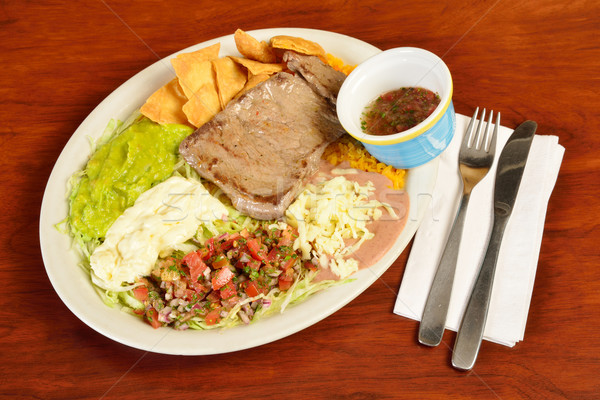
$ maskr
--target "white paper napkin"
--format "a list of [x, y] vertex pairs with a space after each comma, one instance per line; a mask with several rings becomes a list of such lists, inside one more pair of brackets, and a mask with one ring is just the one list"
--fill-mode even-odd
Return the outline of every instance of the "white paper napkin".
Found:
[[[534, 282], [548, 201], [556, 181], [565, 148], [558, 144], [558, 137], [535, 135], [532, 144], [514, 208], [505, 230], [498, 258], [489, 311], [484, 333], [484, 339], [512, 347], [517, 342], [523, 339]], [[458, 154], [464, 133], [470, 117], [457, 115], [455, 136], [446, 151], [441, 155], [437, 180], [430, 206], [416, 234], [394, 309], [394, 313], [416, 320], [420, 320], [433, 278], [448, 234], [457, 211], [462, 192], [458, 167]], [[497, 160], [512, 130], [501, 126], [498, 135], [495, 162], [488, 174], [473, 190], [466, 216], [446, 325], [446, 329], [457, 330], [486, 247], [492, 223], [492, 202]]]

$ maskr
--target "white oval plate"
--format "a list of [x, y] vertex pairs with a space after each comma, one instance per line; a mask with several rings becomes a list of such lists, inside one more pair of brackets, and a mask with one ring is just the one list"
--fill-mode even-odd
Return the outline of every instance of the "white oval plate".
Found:
[[[176, 53], [142, 70], [123, 84], [98, 105], [73, 134], [60, 155], [49, 178], [42, 202], [40, 217], [40, 239], [42, 254], [48, 276], [55, 290], [69, 309], [86, 324], [103, 335], [128, 346], [158, 353], [188, 355], [204, 355], [230, 352], [262, 345], [290, 335], [312, 325], [337, 311], [360, 294], [385, 272], [401, 253], [416, 232], [431, 197], [437, 173], [438, 160], [409, 171], [406, 189], [410, 197], [410, 213], [406, 226], [393, 247], [377, 264], [354, 275], [355, 281], [319, 292], [300, 304], [287, 308], [283, 314], [278, 314], [249, 325], [236, 327], [226, 330], [200, 331], [181, 331], [165, 328], [155, 330], [138, 318], [105, 305], [93, 288], [88, 275], [78, 265], [79, 260], [68, 235], [60, 233], [54, 226], [69, 213], [66, 195], [68, 178], [84, 166], [90, 154], [90, 139], [97, 139], [111, 118], [124, 120], [143, 104], [147, 97], [174, 77], [170, 62]], [[282, 34], [302, 37], [318, 42], [326, 51], [339, 57], [347, 64], [357, 64], [380, 51], [375, 47], [352, 37], [325, 31], [290, 28], [256, 30], [249, 33], [260, 40], [268, 40], [273, 36]], [[180, 52], [190, 52], [221, 41], [221, 55], [239, 55], [232, 35], [197, 44]]]

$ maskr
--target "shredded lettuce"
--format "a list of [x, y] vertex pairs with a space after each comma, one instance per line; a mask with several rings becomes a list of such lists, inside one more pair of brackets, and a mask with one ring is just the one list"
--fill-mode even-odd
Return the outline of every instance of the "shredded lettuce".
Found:
[[128, 292], [119, 292], [118, 294], [118, 298], [121, 303], [131, 308], [132, 309], [143, 310], [145, 305], [134, 297], [132, 292], [130, 291], [126, 291]]
[[274, 290], [266, 297], [272, 301], [270, 307], [262, 307], [255, 313], [253, 322], [267, 316], [277, 312], [283, 313], [288, 306], [302, 302], [311, 295], [317, 292], [327, 288], [351, 282], [353, 279], [348, 279], [336, 281], [332, 280], [327, 280], [312, 282], [316, 273], [312, 272], [300, 279], [296, 280], [292, 286], [287, 291], [283, 292]]
[[272, 289], [267, 295], [261, 294], [255, 297], [249, 298], [236, 304], [228, 313], [228, 314], [217, 323], [213, 325], [207, 325], [201, 318], [197, 317], [192, 318], [186, 322], [189, 328], [199, 330], [225, 329], [245, 324], [239, 313], [244, 305], [258, 300], [263, 299], [263, 304], [270, 302], [269, 306], [263, 305], [258, 305], [250, 322], [251, 324], [256, 322], [265, 317], [278, 313], [283, 313], [288, 306], [300, 303], [313, 294], [327, 288], [348, 283], [354, 280], [349, 278], [337, 281], [331, 280], [326, 280], [313, 282], [316, 272], [306, 272], [303, 276], [296, 280], [292, 286], [286, 291], [281, 291], [276, 288]]

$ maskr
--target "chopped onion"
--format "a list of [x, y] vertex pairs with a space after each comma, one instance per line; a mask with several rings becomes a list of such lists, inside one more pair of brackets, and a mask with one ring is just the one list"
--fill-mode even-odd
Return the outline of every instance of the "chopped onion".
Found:
[[217, 240], [218, 241], [222, 240], [228, 237], [229, 235], [228, 233], [224, 233], [218, 237]]
[[241, 307], [244, 312], [245, 312], [247, 316], [252, 317], [254, 314], [254, 310], [246, 303]]
[[170, 307], [164, 307], [158, 314], [158, 320], [161, 322], [170, 323], [171, 321], [171, 315], [172, 308]]
[[240, 317], [245, 324], [249, 324], [250, 322], [250, 320], [248, 316], [245, 312], [240, 310], [238, 313], [238, 317], [239, 315]]
[[184, 289], [182, 288], [176, 288], [176, 290], [174, 292], [174, 296], [177, 298], [183, 297], [185, 293]]

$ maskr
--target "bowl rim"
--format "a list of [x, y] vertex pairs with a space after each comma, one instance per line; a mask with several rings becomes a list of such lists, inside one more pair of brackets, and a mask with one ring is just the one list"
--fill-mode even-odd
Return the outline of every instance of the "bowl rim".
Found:
[[[405, 131], [390, 135], [382, 135], [382, 136], [366, 134], [360, 130], [360, 133], [353, 132], [344, 126], [345, 130], [353, 137], [362, 142], [375, 145], [386, 145], [395, 144], [411, 140], [424, 133], [430, 129], [445, 115], [452, 100], [453, 90], [453, 83], [452, 76], [449, 69], [443, 60], [435, 54], [425, 49], [414, 47], [396, 47], [381, 52], [369, 58], [355, 68], [348, 76], [340, 89], [340, 94], [348, 90], [348, 86], [358, 81], [361, 74], [370, 67], [381, 62], [381, 59], [397, 56], [398, 54], [407, 55], [424, 55], [430, 58], [436, 62], [433, 68], [441, 67], [444, 77], [448, 79], [449, 84], [449, 88], [442, 98], [440, 103], [433, 113], [423, 121], [417, 125]], [[342, 118], [338, 109], [338, 117], [343, 126]], [[341, 96], [338, 96], [338, 108], [339, 106], [339, 100]]]

